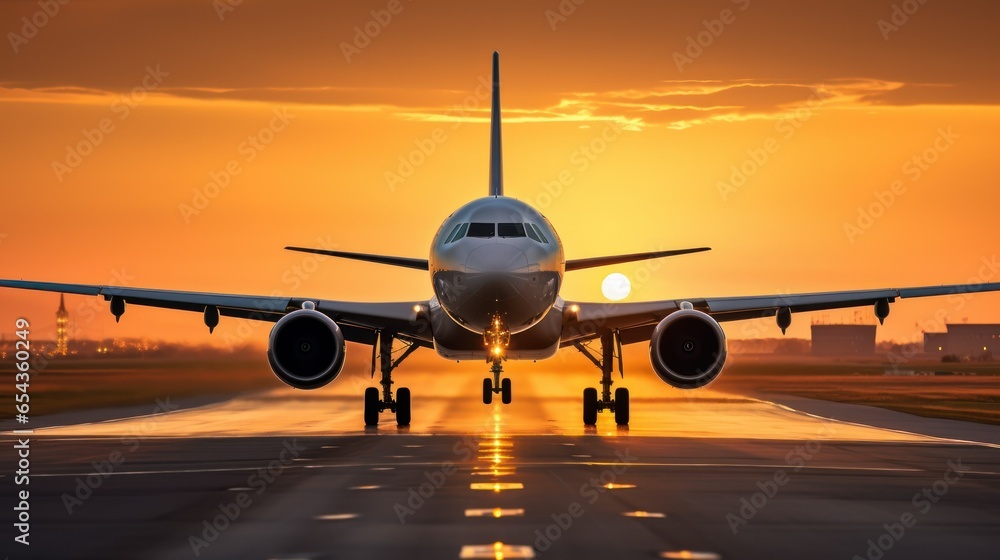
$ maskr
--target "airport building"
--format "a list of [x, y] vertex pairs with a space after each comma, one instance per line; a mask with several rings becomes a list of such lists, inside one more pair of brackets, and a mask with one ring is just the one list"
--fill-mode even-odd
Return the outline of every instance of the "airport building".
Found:
[[946, 324], [946, 333], [924, 333], [924, 353], [942, 356], [951, 355], [967, 358], [1000, 357], [1000, 324]]
[[812, 353], [818, 355], [856, 356], [871, 355], [875, 353], [876, 325], [846, 324], [811, 324]]

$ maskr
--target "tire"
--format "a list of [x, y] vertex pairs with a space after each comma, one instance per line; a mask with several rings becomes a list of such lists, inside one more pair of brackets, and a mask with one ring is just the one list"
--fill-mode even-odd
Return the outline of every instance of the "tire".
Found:
[[598, 412], [597, 407], [597, 390], [594, 388], [585, 388], [583, 396], [583, 421], [585, 425], [592, 426], [596, 425]]
[[501, 396], [503, 404], [510, 404], [512, 399], [511, 385], [511, 381], [508, 377], [501, 380]]
[[379, 418], [379, 390], [374, 387], [370, 387], [365, 390], [364, 413], [364, 421], [366, 426], [377, 426]]
[[484, 378], [483, 383], [483, 400], [484, 404], [491, 404], [493, 399], [492, 382], [491, 378]]
[[397, 390], [396, 399], [396, 418], [398, 426], [408, 426], [411, 420], [410, 391], [408, 388], [402, 387]]
[[629, 392], [627, 388], [618, 388], [615, 392], [615, 415], [616, 425], [625, 426], [629, 424], [630, 414]]

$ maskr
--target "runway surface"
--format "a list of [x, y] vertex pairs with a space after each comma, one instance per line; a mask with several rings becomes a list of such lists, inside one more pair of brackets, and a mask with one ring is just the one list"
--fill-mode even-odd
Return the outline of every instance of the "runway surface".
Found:
[[[632, 427], [619, 430], [605, 413], [594, 431], [582, 427], [579, 394], [595, 375], [514, 375], [514, 404], [483, 405], [479, 400], [481, 377], [407, 372], [397, 378], [413, 390], [413, 426], [397, 429], [388, 413], [376, 431], [360, 427], [360, 396], [369, 379], [350, 376], [319, 392], [275, 391], [167, 413], [36, 430], [32, 436], [31, 547], [3, 546], [11, 558], [230, 558], [255, 559], [398, 558], [943, 558], [995, 558], [1000, 541], [1000, 446], [988, 442], [925, 435], [910, 421], [906, 431], [866, 424], [862, 413], [836, 421], [763, 399], [712, 391], [680, 392], [638, 373], [626, 380], [633, 394]], [[4, 454], [3, 504], [13, 504], [10, 453]], [[4, 447], [14, 441], [6, 431]]]

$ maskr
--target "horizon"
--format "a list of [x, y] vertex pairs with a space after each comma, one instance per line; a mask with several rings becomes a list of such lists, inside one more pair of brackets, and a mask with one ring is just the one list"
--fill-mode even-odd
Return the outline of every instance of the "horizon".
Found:
[[[1000, 88], [995, 87], [1000, 50], [988, 28], [1000, 6], [971, 2], [923, 5], [901, 25], [892, 24], [892, 7], [857, 1], [832, 8], [740, 0], [713, 5], [649, 5], [641, 18], [633, 10], [586, 3], [563, 15], [558, 4], [466, 7], [460, 3], [402, 4], [371, 38], [363, 33], [386, 1], [363, 5], [242, 4], [220, 12], [206, 3], [141, 4], [101, 1], [63, 7], [37, 34], [5, 51], [0, 113], [17, 133], [0, 140], [10, 162], [0, 241], [4, 277], [187, 290], [296, 295], [342, 300], [393, 301], [430, 296], [426, 274], [283, 251], [288, 244], [424, 258], [439, 223], [457, 206], [487, 193], [489, 92], [481, 87], [494, 49], [503, 59], [506, 193], [538, 207], [554, 224], [570, 258], [707, 245], [708, 253], [568, 273], [562, 296], [602, 302], [601, 280], [614, 271], [632, 278], [631, 301], [996, 281], [997, 275], [994, 140], [1000, 132]], [[88, 337], [146, 337], [226, 347], [232, 339], [263, 344], [271, 325], [224, 318], [212, 336], [194, 314], [132, 307], [116, 325], [102, 298], [68, 296], [67, 307]], [[980, 294], [897, 302], [877, 340], [913, 341], [944, 321], [1000, 321], [1000, 294]], [[39, 329], [49, 324], [50, 295], [0, 289], [0, 326], [20, 316], [37, 316]], [[731, 339], [776, 338], [773, 318], [723, 325]], [[33, 2], [0, 5], [4, 21], [19, 22], [38, 8]], [[804, 337], [817, 313], [794, 317], [788, 337]], [[180, 45], [164, 21], [184, 22], [188, 40]], [[603, 41], [611, 28], [630, 29], [629, 37]], [[126, 28], [113, 24], [123, 14], [136, 23]], [[453, 52], [454, 35], [462, 35], [463, 52]], [[972, 4], [984, 17], [964, 17]]]

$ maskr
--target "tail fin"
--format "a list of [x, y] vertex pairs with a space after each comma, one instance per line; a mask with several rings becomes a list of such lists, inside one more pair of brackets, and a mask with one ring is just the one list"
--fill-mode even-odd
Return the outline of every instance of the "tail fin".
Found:
[[503, 196], [502, 150], [501, 141], [500, 96], [499, 61], [499, 54], [496, 50], [493, 54], [493, 76], [491, 122], [490, 180], [489, 191], [489, 196]]

